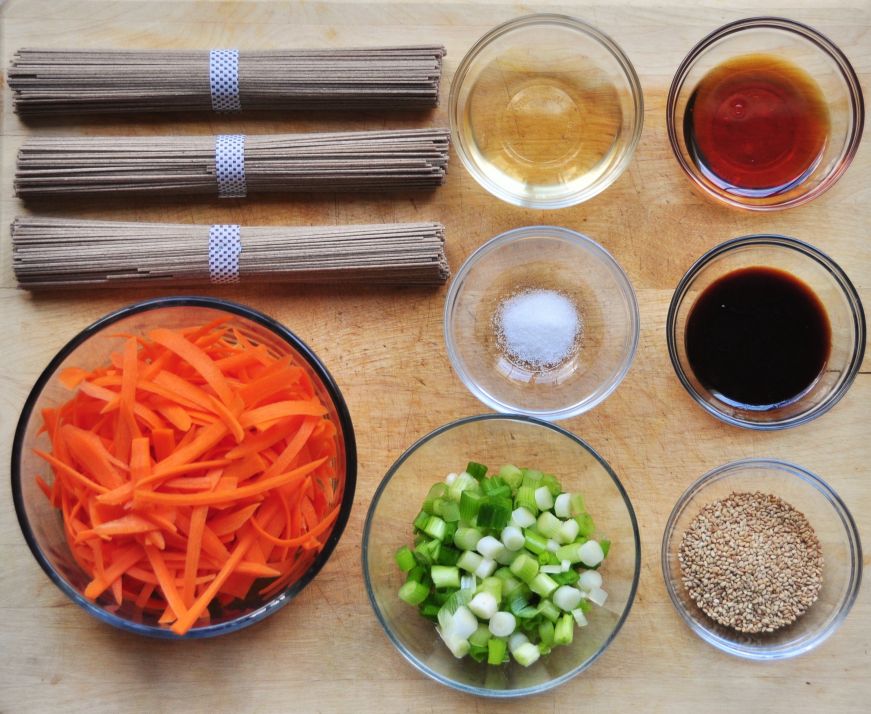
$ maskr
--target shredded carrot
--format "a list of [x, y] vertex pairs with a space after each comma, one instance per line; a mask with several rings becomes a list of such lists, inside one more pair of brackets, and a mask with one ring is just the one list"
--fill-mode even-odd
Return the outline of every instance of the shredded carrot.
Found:
[[221, 320], [182, 329], [154, 329], [147, 336], [121, 335], [118, 349], [103, 366], [88, 370], [73, 366], [65, 368], [57, 379], [73, 394], [65, 404], [42, 412], [45, 447], [33, 450], [46, 464], [45, 471], [34, 475], [37, 486], [63, 516], [64, 530], [72, 556], [90, 579], [84, 597], [132, 609], [181, 636], [193, 628], [250, 611], [251, 598], [270, 597], [296, 581], [311, 564], [335, 526], [344, 492], [344, 476], [336, 471], [338, 430], [307, 372], [288, 355], [281, 356]]

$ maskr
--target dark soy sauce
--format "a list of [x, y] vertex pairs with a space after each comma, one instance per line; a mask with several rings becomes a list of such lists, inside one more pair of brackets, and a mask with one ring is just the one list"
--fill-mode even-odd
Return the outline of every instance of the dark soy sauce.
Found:
[[771, 55], [753, 54], [734, 58], [714, 68], [703, 77], [689, 99], [684, 122], [685, 141], [694, 161], [705, 176], [722, 190], [747, 197], [763, 198], [785, 192], [801, 183], [816, 167], [825, 149], [830, 123], [827, 105], [817, 83], [799, 67]]
[[736, 406], [757, 410], [769, 409], [790, 402], [805, 392], [818, 378], [829, 357], [831, 330], [825, 309], [816, 295], [806, 284], [787, 272], [767, 267], [752, 267], [732, 271], [705, 288], [690, 310], [686, 327], [685, 342], [689, 364], [701, 384], [719, 398]]

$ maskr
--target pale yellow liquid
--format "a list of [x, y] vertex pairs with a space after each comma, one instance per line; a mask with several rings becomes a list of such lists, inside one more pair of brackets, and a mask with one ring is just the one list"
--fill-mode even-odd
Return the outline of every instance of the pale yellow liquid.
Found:
[[570, 69], [530, 67], [527, 52], [499, 56], [480, 73], [470, 91], [462, 111], [461, 129], [470, 157], [490, 180], [511, 193], [533, 200], [557, 200], [584, 190], [597, 183], [619, 157], [624, 119], [619, 94], [605, 73], [591, 62], [586, 66], [573, 58]]

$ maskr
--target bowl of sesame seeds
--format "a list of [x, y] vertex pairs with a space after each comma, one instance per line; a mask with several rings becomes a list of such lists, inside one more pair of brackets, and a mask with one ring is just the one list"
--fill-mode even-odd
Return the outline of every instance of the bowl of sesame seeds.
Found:
[[732, 655], [757, 660], [785, 659], [808, 652], [830, 636], [843, 623], [857, 596], [862, 574], [862, 552], [857, 528], [844, 502], [824, 480], [798, 465], [773, 459], [746, 459], [717, 467], [694, 482], [679, 499], [668, 520], [662, 542], [661, 563], [668, 593], [677, 611], [693, 632], [715, 647]]

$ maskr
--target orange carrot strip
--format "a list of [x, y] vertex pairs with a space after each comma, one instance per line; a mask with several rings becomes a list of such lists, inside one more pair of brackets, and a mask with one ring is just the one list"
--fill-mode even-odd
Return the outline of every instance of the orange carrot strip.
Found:
[[83, 369], [76, 367], [69, 367], [62, 370], [59, 374], [59, 379], [64, 386], [71, 390], [76, 388], [89, 374]]
[[71, 453], [81, 466], [86, 468], [100, 484], [109, 488], [114, 488], [121, 485], [123, 480], [111, 460], [111, 455], [96, 434], [83, 430], [70, 424], [65, 424], [60, 430]]
[[215, 578], [201, 594], [190, 608], [172, 625], [172, 629], [176, 634], [183, 635], [193, 626], [201, 614], [207, 609], [208, 605], [218, 592], [226, 580], [234, 571], [237, 565], [241, 561], [256, 538], [257, 532], [250, 528], [243, 535]]
[[260, 402], [283, 392], [302, 375], [302, 368], [293, 366], [286, 366], [283, 370], [270, 373], [247, 384], [239, 389], [239, 393], [246, 405], [250, 407]]
[[167, 458], [157, 463], [153, 468], [152, 475], [147, 482], [149, 483], [163, 479], [167, 473], [171, 473], [171, 468], [189, 463], [217, 444], [227, 433], [227, 426], [221, 423], [216, 423], [198, 430], [191, 442], [183, 446], [179, 444], [178, 448]]
[[95, 578], [85, 587], [84, 594], [86, 598], [94, 600], [128, 569], [140, 561], [146, 555], [138, 544], [134, 544], [115, 553], [113, 561], [106, 569], [101, 578]]
[[[88, 381], [83, 381], [79, 387], [80, 391], [88, 396], [98, 400], [106, 402], [106, 404], [100, 411], [105, 414], [114, 411], [120, 404], [120, 394], [111, 390]], [[162, 427], [165, 423], [160, 418], [153, 410], [141, 403], [136, 403], [133, 408], [134, 414], [153, 429]]]
[[180, 398], [189, 403], [183, 406], [189, 407], [197, 407], [208, 411], [213, 410], [213, 408], [209, 393], [172, 372], [166, 371], [162, 371], [155, 377], [154, 382], [158, 386], [171, 391], [174, 396], [174, 401]]
[[157, 461], [162, 461], [170, 455], [175, 450], [175, 437], [172, 429], [154, 429], [151, 434], [151, 439], [154, 447], [155, 457]]
[[[213, 408], [223, 420], [236, 441], [237, 445], [244, 440], [245, 433], [235, 414], [220, 402], [209, 395]], [[241, 412], [243, 405], [240, 398], [238, 401], [238, 412]], [[237, 395], [234, 400], [239, 398]]]
[[244, 524], [249, 520], [254, 512], [260, 507], [260, 503], [250, 504], [230, 513], [224, 514], [209, 521], [209, 526], [217, 536], [225, 535], [239, 531]]
[[144, 545], [144, 551], [158, 580], [160, 588], [169, 606], [177, 618], [185, 616], [188, 612], [176, 587], [174, 578], [169, 571], [161, 553], [158, 549], [150, 545]]
[[309, 531], [297, 537], [286, 539], [279, 538], [269, 533], [261, 526], [256, 517], [251, 519], [251, 524], [263, 538], [276, 545], [290, 547], [300, 545], [324, 532], [331, 525], [338, 515], [340, 507], [336, 506], [327, 516]]
[[233, 459], [264, 451], [297, 431], [301, 422], [299, 417], [291, 417], [280, 422], [273, 427], [258, 434], [248, 434], [245, 441], [227, 452], [227, 457]]
[[37, 449], [33, 449], [34, 454], [35, 454], [49, 463], [54, 467], [72, 478], [85, 487], [100, 494], [106, 493], [109, 489], [93, 481], [74, 469], [66, 463], [56, 458], [52, 455]]
[[133, 439], [131, 446], [130, 467], [130, 479], [134, 485], [145, 479], [150, 475], [151, 471], [150, 441], [149, 437], [138, 437]]
[[157, 407], [157, 411], [167, 419], [174, 427], [180, 431], [185, 432], [191, 428], [192, 423], [190, 413], [178, 404], [167, 404]]
[[294, 459], [298, 456], [306, 442], [309, 438], [318, 420], [317, 418], [308, 418], [304, 420], [297, 433], [288, 443], [286, 447], [274, 462], [270, 466], [264, 474], [264, 478], [268, 478], [282, 472], [291, 465]]
[[263, 577], [276, 577], [282, 575], [281, 571], [265, 564], [257, 563], [249, 561], [242, 561], [236, 566], [235, 573], [241, 575], [246, 575], [253, 576], [258, 578]]
[[177, 332], [168, 329], [158, 328], [148, 333], [151, 339], [165, 347], [179, 356], [204, 378], [225, 405], [229, 405], [232, 399], [232, 393], [222, 372], [202, 350]]
[[191, 515], [185, 564], [182, 593], [181, 597], [186, 607], [190, 607], [194, 602], [195, 588], [195, 580], [202, 550], [202, 537], [207, 515], [209, 510], [207, 506], [200, 506], [193, 509]]
[[81, 532], [77, 535], [77, 539], [81, 540], [95, 536], [103, 536], [110, 537], [116, 535], [123, 535], [137, 533], [144, 533], [154, 529], [154, 524], [148, 520], [136, 514], [128, 514], [114, 520], [105, 522], [98, 525], [91, 529]]
[[299, 415], [322, 416], [326, 415], [326, 409], [320, 402], [311, 400], [304, 401], [287, 401], [277, 402], [243, 412], [239, 419], [239, 423], [245, 428], [260, 426], [286, 417]]
[[171, 494], [153, 491], [135, 490], [134, 495], [143, 501], [163, 504], [211, 505], [229, 503], [260, 494], [264, 492], [291, 482], [299, 481], [326, 461], [326, 457], [308, 463], [284, 474], [232, 490], [193, 494]]

